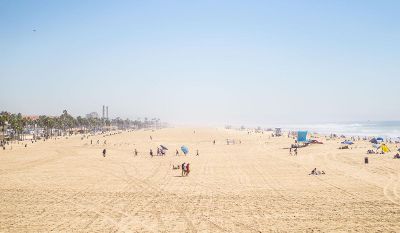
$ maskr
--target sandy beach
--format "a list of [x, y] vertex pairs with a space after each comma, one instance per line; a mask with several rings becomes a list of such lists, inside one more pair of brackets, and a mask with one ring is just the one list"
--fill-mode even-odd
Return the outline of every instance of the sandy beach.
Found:
[[[82, 139], [80, 135], [30, 144], [26, 147], [21, 143], [0, 152], [0, 232], [221, 232], [345, 232], [349, 231], [368, 232], [400, 232], [400, 160], [393, 159], [393, 152], [386, 155], [369, 155], [369, 165], [363, 162], [371, 143], [358, 141], [348, 150], [338, 150], [341, 141], [319, 138], [324, 144], [300, 148], [297, 156], [290, 156], [288, 148], [294, 139], [286, 137], [270, 137], [270, 133], [248, 133], [244, 131], [208, 128], [170, 128], [153, 131], [133, 131], [105, 137], [99, 135]], [[184, 162], [190, 163], [191, 173], [186, 177], [181, 177], [181, 171], [172, 169], [172, 165], [178, 165]], [[169, 148], [166, 156], [149, 157], [149, 149], [156, 151], [161, 144]], [[175, 156], [175, 150], [179, 148], [185, 144], [190, 150], [189, 156]], [[325, 175], [316, 176], [308, 175], [314, 167], [326, 171]], [[226, 139], [234, 139], [236, 144], [226, 145]], [[101, 156], [104, 148], [108, 149], [106, 157]], [[140, 153], [134, 157], [135, 148]], [[200, 155], [196, 156], [196, 149]]]

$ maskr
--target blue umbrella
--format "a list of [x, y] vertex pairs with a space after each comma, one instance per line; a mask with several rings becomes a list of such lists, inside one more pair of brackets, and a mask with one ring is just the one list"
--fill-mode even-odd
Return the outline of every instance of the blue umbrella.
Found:
[[379, 138], [376, 138], [376, 140], [383, 141], [385, 140], [381, 137], [377, 137]]
[[188, 147], [184, 146], [182, 146], [181, 149], [182, 151], [185, 155], [189, 153], [189, 151]]

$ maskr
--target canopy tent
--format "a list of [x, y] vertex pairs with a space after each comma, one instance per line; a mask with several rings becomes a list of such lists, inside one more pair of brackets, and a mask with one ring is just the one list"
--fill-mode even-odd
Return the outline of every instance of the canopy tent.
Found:
[[184, 146], [182, 146], [181, 149], [182, 151], [185, 155], [189, 153], [189, 151], [188, 147]]
[[307, 142], [307, 133], [309, 132], [305, 131], [298, 131], [297, 134], [297, 142]]

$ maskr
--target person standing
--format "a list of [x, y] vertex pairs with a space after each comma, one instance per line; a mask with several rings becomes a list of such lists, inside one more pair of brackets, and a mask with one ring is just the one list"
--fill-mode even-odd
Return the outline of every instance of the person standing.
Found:
[[150, 151], [150, 156], [153, 157], [153, 152], [151, 148]]
[[186, 164], [186, 175], [187, 177], [190, 172], [190, 169], [189, 164], [190, 163]]
[[107, 156], [106, 155], [106, 149], [103, 149], [103, 157]]
[[176, 156], [179, 156], [179, 152], [180, 151], [176, 150]]
[[134, 153], [136, 157], [138, 154], [138, 152], [136, 148], [135, 147]]
[[196, 156], [199, 156], [199, 152], [200, 151], [196, 150]]
[[182, 172], [182, 176], [181, 174], [182, 178], [185, 174], [185, 171], [186, 167], [185, 169], [186, 164], [184, 163], [183, 162], [181, 166]]

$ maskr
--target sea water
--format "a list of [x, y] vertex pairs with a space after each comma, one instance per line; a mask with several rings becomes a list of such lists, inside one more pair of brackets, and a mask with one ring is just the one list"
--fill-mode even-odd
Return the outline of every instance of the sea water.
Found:
[[353, 122], [331, 123], [309, 124], [295, 124], [282, 125], [282, 127], [285, 131], [290, 130], [307, 130], [311, 132], [315, 132], [323, 134], [332, 134], [354, 136], [371, 136], [389, 138], [400, 138], [400, 121], [369, 121], [367, 122]]

